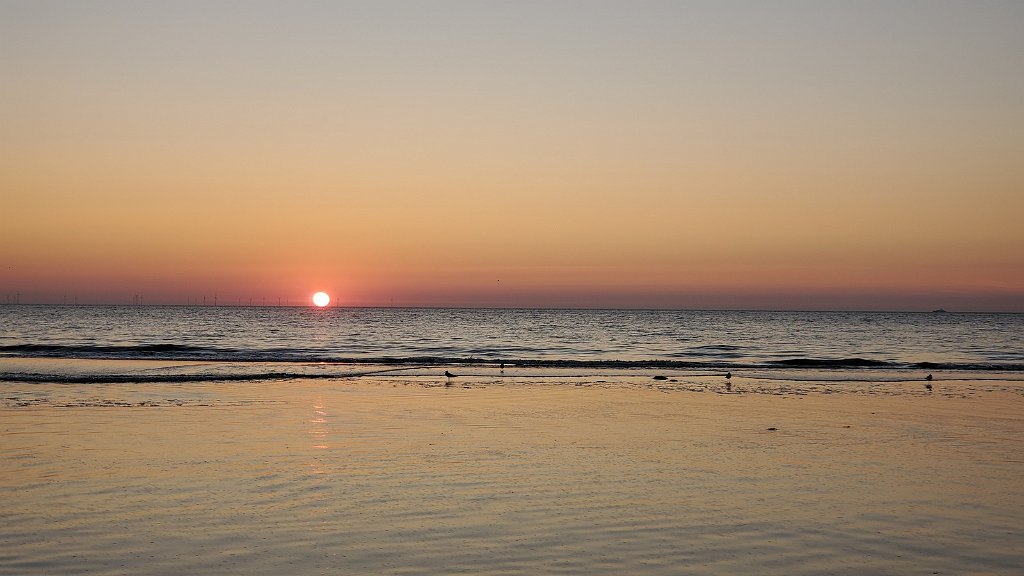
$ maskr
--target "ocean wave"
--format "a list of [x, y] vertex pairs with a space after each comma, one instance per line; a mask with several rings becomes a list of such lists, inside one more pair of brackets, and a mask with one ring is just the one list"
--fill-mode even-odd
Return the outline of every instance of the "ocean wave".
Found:
[[0, 373], [0, 382], [60, 383], [65, 384], [165, 383], [275, 380], [302, 378], [336, 378], [341, 376], [333, 375], [320, 375], [280, 372], [270, 372], [268, 373], [247, 373], [225, 374], [204, 373], [200, 374], [65, 374], [39, 373]]
[[21, 344], [0, 346], [0, 356], [23, 357], [58, 358], [62, 357], [73, 358], [147, 359], [159, 359], [185, 357], [201, 357], [233, 355], [241, 352], [227, 348], [212, 348], [166, 343], [156, 343], [152, 344], [126, 345], [70, 345], [48, 344]]
[[889, 368], [905, 366], [885, 361], [868, 359], [856, 357], [854, 358], [840, 358], [836, 359], [824, 358], [795, 358], [769, 361], [765, 364], [791, 368], [803, 367], [812, 368]]
[[0, 373], [0, 382], [54, 383], [63, 384], [115, 384], [128, 383], [132, 384], [161, 383], [216, 382], [260, 381], [302, 379], [330, 379], [351, 378], [379, 374], [383, 371], [361, 371], [318, 373], [303, 371], [281, 371], [231, 372], [215, 371], [188, 373], [66, 373], [20, 372]]
[[[453, 355], [447, 350], [437, 350], [435, 354], [403, 355], [340, 354], [329, 350], [293, 348], [248, 349], [217, 348], [165, 343], [149, 343], [134, 345], [89, 345], [21, 344], [0, 346], [0, 357], [84, 360], [136, 360], [238, 363], [311, 364], [409, 366], [494, 365], [501, 364], [526, 368], [720, 369], [725, 370], [750, 369], [905, 369], [983, 371], [1024, 371], [1024, 362], [901, 362], [860, 357], [838, 358], [798, 357], [758, 361], [717, 356], [698, 359], [660, 358], [633, 359], [552, 357], [558, 351], [545, 351], [544, 356], [509, 357], [486, 348], [474, 347], [471, 355]], [[286, 372], [271, 377], [291, 377]], [[721, 351], [728, 346], [714, 346]], [[529, 350], [515, 351], [528, 354]]]

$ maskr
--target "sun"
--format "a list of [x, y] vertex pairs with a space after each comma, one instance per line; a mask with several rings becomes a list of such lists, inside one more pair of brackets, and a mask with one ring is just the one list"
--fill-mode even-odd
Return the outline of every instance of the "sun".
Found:
[[326, 293], [321, 291], [316, 293], [312, 297], [312, 301], [315, 306], [320, 307], [326, 307], [330, 303], [331, 297]]

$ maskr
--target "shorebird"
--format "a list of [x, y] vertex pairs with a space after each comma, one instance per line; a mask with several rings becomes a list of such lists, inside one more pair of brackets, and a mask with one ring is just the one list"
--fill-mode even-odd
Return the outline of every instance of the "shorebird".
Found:
[[446, 370], [444, 373], [444, 375], [448, 378], [452, 378], [457, 376]]
[[925, 378], [925, 380], [929, 381], [933, 380], [933, 378], [932, 374], [928, 374]]
[[727, 379], [731, 379], [732, 375], [731, 372], [727, 372], [725, 375], [726, 380]]

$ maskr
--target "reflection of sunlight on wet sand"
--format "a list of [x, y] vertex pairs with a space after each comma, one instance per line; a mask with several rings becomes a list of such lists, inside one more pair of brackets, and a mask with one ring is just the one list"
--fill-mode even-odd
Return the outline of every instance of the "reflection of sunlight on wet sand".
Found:
[[311, 454], [314, 459], [308, 464], [311, 474], [327, 474], [327, 470], [324, 465], [322, 459], [324, 453], [319, 451], [326, 451], [329, 447], [327, 442], [329, 434], [329, 428], [326, 408], [322, 399], [319, 397], [315, 399], [313, 407], [313, 418], [308, 422], [312, 425], [308, 432], [312, 441], [312, 447], [314, 451]]

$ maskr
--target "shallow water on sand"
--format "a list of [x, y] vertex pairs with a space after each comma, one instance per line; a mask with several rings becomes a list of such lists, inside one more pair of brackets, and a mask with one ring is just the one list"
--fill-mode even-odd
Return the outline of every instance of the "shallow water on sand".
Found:
[[638, 378], [541, 379], [497, 386], [487, 377], [461, 377], [451, 387], [436, 378], [412, 377], [165, 384], [4, 384], [4, 398], [35, 394], [47, 402], [7, 403], [0, 407], [2, 427], [0, 493], [0, 574], [93, 573], [319, 574], [324, 573], [579, 573], [714, 574], [1015, 573], [1024, 562], [1024, 401], [1020, 394], [985, 388], [985, 383], [963, 383], [973, 394], [924, 394], [919, 384], [905, 394], [739, 393], [755, 381], [738, 379], [726, 392], [719, 377], [691, 377], [689, 384], [706, 384], [706, 392], [659, 389]]

